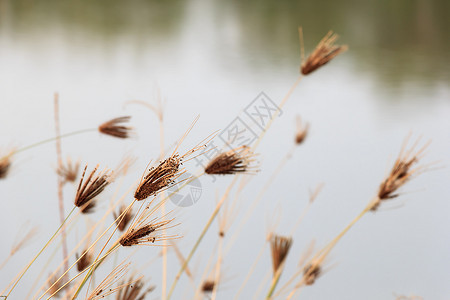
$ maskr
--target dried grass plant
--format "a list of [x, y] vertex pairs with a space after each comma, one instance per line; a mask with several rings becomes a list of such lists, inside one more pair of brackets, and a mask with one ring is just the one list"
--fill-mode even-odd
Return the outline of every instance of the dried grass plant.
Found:
[[[9, 297], [27, 271], [62, 231], [62, 246], [55, 245], [56, 250], [63, 248], [63, 261], [48, 277], [33, 298], [38, 299], [63, 296], [69, 299], [83, 298], [81, 292], [85, 293], [85, 300], [103, 299], [114, 294], [115, 300], [142, 300], [148, 298], [155, 287], [144, 288], [147, 283], [142, 277], [131, 276], [124, 280], [125, 275], [131, 263], [117, 263], [107, 259], [114, 253], [150, 246], [161, 246], [161, 299], [168, 300], [174, 297], [174, 292], [183, 273], [187, 274], [193, 283], [195, 295], [201, 294], [213, 300], [220, 298], [223, 285], [220, 276], [226, 262], [225, 258], [240, 232], [269, 188], [297, 149], [303, 147], [309, 136], [309, 123], [303, 123], [298, 116], [292, 148], [287, 150], [268, 180], [254, 197], [246, 212], [242, 214], [241, 209], [236, 209], [239, 201], [245, 201], [239, 195], [252, 176], [243, 176], [257, 173], [259, 166], [256, 161], [256, 149], [277, 116], [269, 121], [253, 145], [245, 145], [220, 153], [210, 161], [198, 176], [182, 179], [182, 175], [188, 173], [188, 162], [205, 152], [210, 141], [215, 137], [215, 132], [187, 151], [181, 151], [181, 146], [197, 121], [198, 116], [184, 134], [167, 153], [164, 149], [164, 115], [162, 98], [158, 89], [157, 106], [140, 101], [131, 101], [148, 106], [158, 118], [160, 134], [160, 153], [156, 163], [146, 165], [143, 176], [135, 176], [136, 183], [119, 199], [111, 199], [106, 212], [96, 205], [98, 198], [105, 196], [104, 190], [120, 175], [128, 175], [131, 162], [127, 159], [119, 165], [116, 172], [106, 169], [100, 170], [98, 165], [88, 173], [88, 164], [84, 168], [76, 190], [73, 209], [66, 216], [63, 206], [59, 206], [63, 217], [60, 226], [45, 245], [3, 291], [5, 300]], [[324, 263], [330, 252], [356, 222], [369, 212], [376, 212], [385, 203], [400, 196], [402, 187], [426, 168], [417, 165], [422, 158], [427, 145], [417, 150], [418, 142], [406, 151], [406, 141], [392, 168], [379, 186], [375, 196], [357, 217], [332, 240], [312, 256], [304, 255], [295, 274], [275, 293], [282, 274], [288, 272], [284, 270], [292, 255], [292, 237], [271, 233], [266, 236], [266, 241], [236, 293], [236, 300], [255, 271], [260, 258], [270, 249], [272, 268], [267, 270], [269, 278], [259, 283], [267, 292], [266, 299], [273, 299], [284, 294], [291, 300], [302, 287], [313, 285], [325, 273]], [[231, 181], [218, 199], [214, 208], [190, 249], [179, 248], [174, 240], [182, 237], [176, 227], [183, 224], [176, 223], [171, 211], [166, 213], [165, 203], [173, 194], [163, 193], [177, 183], [184, 183], [179, 189], [204, 174], [229, 176]], [[59, 201], [63, 200], [62, 187], [65, 182], [76, 182], [79, 171], [79, 162], [72, 162], [69, 158], [65, 164], [62, 159], [61, 138], [95, 130], [106, 135], [122, 139], [134, 136], [134, 129], [126, 124], [130, 121], [130, 116], [116, 118], [103, 123], [96, 128], [86, 129], [66, 134], [59, 133], [58, 95], [55, 95], [55, 109], [56, 137], [5, 153], [0, 159], [0, 179], [5, 179], [10, 169], [12, 156], [20, 152], [51, 141], [56, 141], [58, 165], [56, 171], [58, 177]], [[330, 31], [319, 43], [309, 57], [304, 58], [303, 33], [299, 28], [302, 61], [299, 76], [277, 107], [282, 109], [304, 76], [317, 70], [345, 51], [347, 46], [336, 45], [337, 35]], [[217, 216], [219, 227], [216, 246], [202, 277], [199, 281], [189, 265]], [[84, 235], [70, 252], [64, 249], [64, 230], [70, 224], [76, 226], [78, 218], [70, 216], [76, 210], [76, 216], [89, 213], [104, 213], [100, 218], [85, 216], [87, 223]], [[171, 262], [168, 258], [167, 249], [171, 245], [181, 265], [169, 289], [167, 290], [168, 266]], [[310, 195], [308, 203], [303, 211], [298, 212], [298, 220], [292, 227], [292, 236], [322, 188], [320, 184]], [[101, 266], [111, 272], [96, 286], [93, 278]], [[11, 256], [25, 245], [28, 234], [11, 251]], [[235, 200], [229, 198], [236, 185], [238, 185]], [[75, 256], [75, 261], [69, 268], [69, 263]], [[235, 221], [238, 216], [242, 217], [239, 223]], [[49, 263], [42, 270], [48, 272], [45, 268], [53, 265]], [[229, 234], [233, 226], [235, 231]]]

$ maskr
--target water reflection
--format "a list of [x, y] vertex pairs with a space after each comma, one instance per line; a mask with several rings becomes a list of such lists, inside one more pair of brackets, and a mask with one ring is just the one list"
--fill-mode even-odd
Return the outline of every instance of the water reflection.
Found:
[[389, 1], [361, 2], [349, 0], [343, 1], [219, 1], [211, 2], [198, 0], [192, 1], [108, 1], [60, 1], [0, 0], [0, 31], [4, 39], [12, 41], [31, 40], [34, 45], [58, 31], [70, 41], [77, 39], [82, 46], [76, 50], [89, 52], [89, 46], [111, 48], [119, 46], [126, 40], [127, 45], [138, 53], [144, 53], [143, 49], [175, 40], [178, 48], [183, 48], [185, 42], [180, 35], [192, 30], [206, 45], [211, 38], [220, 54], [230, 56], [235, 51], [243, 52], [248, 67], [262, 66], [274, 69], [290, 66], [298, 59], [298, 38], [295, 29], [300, 23], [305, 29], [305, 47], [311, 51], [315, 44], [330, 28], [342, 35], [342, 40], [351, 45], [352, 51], [348, 54], [350, 63], [357, 73], [371, 72], [383, 86], [394, 90], [410, 83], [422, 85], [425, 90], [447, 82], [450, 78], [450, 71], [447, 62], [450, 57], [450, 40], [448, 36], [450, 21], [446, 14], [450, 9], [449, 1]]

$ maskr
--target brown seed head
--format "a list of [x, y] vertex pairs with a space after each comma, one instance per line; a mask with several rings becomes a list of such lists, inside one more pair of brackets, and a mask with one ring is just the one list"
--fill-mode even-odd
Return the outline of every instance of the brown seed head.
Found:
[[304, 281], [306, 285], [310, 285], [314, 284], [315, 280], [321, 275], [321, 268], [319, 264], [313, 263], [309, 263], [311, 264], [306, 265], [303, 271], [303, 275]]
[[84, 250], [80, 256], [78, 253], [76, 254], [77, 266], [77, 270], [80, 272], [86, 269], [91, 264], [92, 260], [92, 255], [86, 250]]
[[97, 204], [97, 200], [96, 199], [92, 199], [90, 200], [80, 207], [80, 209], [81, 213], [85, 214], [89, 214], [94, 212], [94, 208], [95, 208]]
[[133, 214], [131, 208], [129, 209], [124, 213], [126, 207], [125, 205], [121, 205], [117, 214], [115, 213], [117, 212], [113, 212], [113, 214], [116, 224], [118, 227], [119, 231], [124, 231], [129, 222], [132, 220], [133, 216]]
[[128, 268], [131, 263], [122, 262], [109, 273], [97, 286], [89, 295], [86, 299], [88, 300], [105, 299], [107, 296], [117, 292], [125, 287], [127, 285], [132, 284], [135, 282], [130, 282], [113, 287], [117, 283], [118, 283], [128, 270]]
[[270, 240], [272, 259], [273, 267], [273, 271], [274, 275], [283, 263], [285, 260], [288, 254], [290, 248], [292, 244], [292, 239], [293, 238], [276, 235], [272, 235]]
[[56, 171], [58, 175], [62, 177], [65, 182], [74, 182], [76, 179], [78, 174], [79, 168], [80, 165], [78, 161], [74, 163], [72, 161], [69, 157], [66, 164], [61, 164], [61, 165]]
[[[98, 169], [98, 164], [90, 174], [86, 180], [84, 180], [85, 172], [86, 174], [87, 164], [81, 177], [74, 203], [78, 207], [84, 207], [81, 209], [89, 211], [95, 205], [91, 200], [95, 197], [99, 195], [112, 180], [112, 172], [108, 170], [104, 170], [97, 175], [95, 174]], [[90, 201], [91, 203], [87, 203]], [[91, 205], [91, 207], [88, 206]]]
[[210, 293], [214, 290], [215, 282], [212, 280], [205, 280], [202, 285], [202, 292], [206, 293]]
[[327, 63], [341, 53], [345, 52], [348, 48], [347, 46], [335, 45], [334, 44], [338, 37], [338, 36], [331, 31], [329, 31], [325, 37], [318, 44], [315, 49], [301, 66], [301, 73], [304, 75], [308, 75], [322, 66]]
[[150, 168], [150, 169], [147, 175], [145, 175], [142, 181], [139, 185], [136, 191], [134, 196], [136, 200], [140, 201], [145, 199], [156, 194], [166, 188], [171, 184], [182, 174], [184, 173], [184, 170], [180, 170], [181, 159], [177, 153], [161, 162], [158, 166]]
[[156, 242], [170, 238], [162, 235], [158, 235], [158, 232], [162, 230], [168, 224], [174, 220], [170, 219], [168, 220], [164, 220], [157, 222], [152, 222], [138, 226], [133, 226], [128, 229], [124, 235], [120, 238], [119, 243], [123, 246], [130, 246], [142, 244], [153, 244]]
[[416, 175], [419, 168], [413, 168], [413, 165], [417, 164], [419, 160], [421, 154], [427, 146], [427, 145], [417, 152], [414, 152], [414, 146], [409, 150], [405, 152], [402, 150], [395, 162], [393, 167], [387, 177], [381, 184], [378, 191], [377, 198], [373, 203], [371, 210], [374, 211], [378, 208], [382, 201], [383, 201], [395, 198], [399, 196], [398, 190], [408, 181], [415, 175]]
[[12, 150], [10, 153], [0, 158], [0, 179], [2, 179], [6, 178], [7, 175], [11, 165], [11, 157], [13, 153]]
[[69, 287], [69, 285], [67, 285], [63, 287], [64, 283], [64, 278], [58, 281], [57, 281], [60, 277], [60, 275], [56, 274], [54, 275], [50, 275], [47, 282], [48, 282], [49, 289], [47, 292], [48, 295], [53, 295], [54, 297], [58, 297], [62, 294], [61, 292], [65, 289]]
[[205, 169], [205, 174], [216, 175], [230, 175], [238, 173], [243, 173], [255, 170], [255, 167], [250, 164], [254, 162], [254, 154], [250, 152], [250, 148], [246, 146], [242, 146], [226, 152], [218, 154], [213, 160], [209, 162]]
[[127, 284], [124, 282], [120, 285], [127, 285], [119, 291], [116, 295], [116, 300], [144, 300], [147, 294], [151, 292], [155, 289], [155, 286], [151, 286], [147, 289], [145, 290], [143, 289], [145, 284], [142, 278], [137, 280], [135, 280], [131, 277], [127, 282], [134, 282], [131, 284]]
[[130, 137], [131, 131], [132, 133], [133, 128], [122, 125], [121, 124], [129, 121], [131, 117], [129, 116], [125, 116], [123, 117], [119, 117], [106, 122], [102, 124], [98, 127], [98, 129], [101, 133], [115, 137], [122, 138], [126, 138]]
[[304, 124], [302, 124], [301, 119], [298, 115], [297, 120], [297, 131], [295, 137], [295, 142], [298, 146], [299, 145], [304, 141], [307, 136], [309, 129], [309, 125], [308, 123]]

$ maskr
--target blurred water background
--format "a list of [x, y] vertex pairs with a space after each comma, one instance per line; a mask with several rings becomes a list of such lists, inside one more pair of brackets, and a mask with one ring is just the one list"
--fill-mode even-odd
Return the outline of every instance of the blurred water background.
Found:
[[[406, 186], [405, 193], [388, 208], [364, 217], [338, 245], [327, 262], [327, 271], [314, 286], [305, 288], [299, 299], [394, 299], [396, 295], [418, 295], [426, 299], [447, 299], [450, 292], [449, 179], [448, 163], [450, 144], [450, 75], [449, 2], [444, 0], [354, 1], [179, 1], [108, 1], [0, 0], [0, 119], [1, 149], [24, 146], [54, 135], [53, 92], [60, 92], [61, 132], [93, 127], [111, 118], [122, 115], [132, 115], [138, 137], [124, 141], [91, 133], [62, 140], [63, 154], [93, 166], [97, 163], [114, 168], [126, 153], [138, 157], [129, 176], [103, 195], [100, 210], [105, 211], [114, 192], [123, 193], [138, 179], [150, 159], [156, 159], [159, 154], [159, 131], [156, 116], [141, 106], [126, 103], [132, 99], [154, 103], [157, 89], [167, 99], [164, 119], [166, 146], [174, 143], [198, 114], [201, 118], [181, 148], [186, 150], [214, 131], [225, 128], [262, 91], [278, 104], [299, 75], [300, 53], [297, 26], [303, 26], [306, 52], [310, 52], [330, 28], [340, 35], [339, 43], [349, 44], [350, 50], [301, 82], [258, 149], [261, 172], [253, 176], [240, 201], [239, 217], [292, 146], [297, 113], [310, 123], [311, 131], [305, 143], [299, 147], [268, 191], [231, 251], [224, 257], [218, 299], [230, 299], [240, 285], [269, 230], [287, 235], [308, 201], [308, 189], [324, 181], [324, 188], [293, 238], [294, 242], [280, 286], [295, 272], [302, 253], [314, 238], [319, 248], [332, 239], [370, 201], [409, 132], [413, 140], [421, 136], [423, 142], [432, 140], [424, 162], [438, 162], [439, 169], [422, 175]], [[48, 144], [15, 156], [10, 176], [0, 182], [2, 209], [0, 258], [6, 257], [24, 222], [40, 227], [39, 235], [0, 271], [1, 289], [18, 272], [58, 226], [54, 144]], [[231, 178], [215, 180], [202, 176], [202, 197], [195, 205], [175, 211], [180, 225], [173, 230], [184, 237], [177, 244], [186, 256]], [[20, 284], [11, 299], [25, 299], [36, 278], [42, 280], [61, 260], [61, 250], [51, 250], [42, 257]], [[159, 248], [143, 247], [133, 258], [136, 266], [156, 287], [152, 300], [161, 294], [161, 261], [149, 263], [161, 253]], [[198, 286], [208, 259], [216, 250], [218, 226], [214, 224], [191, 265]], [[251, 299], [262, 282], [264, 295], [269, 285], [262, 280], [271, 270], [270, 252], [268, 247], [240, 299]], [[175, 293], [175, 299], [184, 299], [193, 289], [188, 279], [183, 277]], [[73, 247], [84, 234], [83, 220], [72, 230], [68, 245]], [[170, 251], [168, 283], [172, 282], [180, 263]], [[70, 210], [76, 186], [66, 186], [64, 190], [66, 211]], [[41, 274], [42, 268], [50, 256], [56, 257]], [[186, 166], [192, 173], [198, 169], [192, 162]], [[92, 222], [103, 214], [99, 212], [90, 216]], [[120, 257], [131, 254], [125, 250]]]

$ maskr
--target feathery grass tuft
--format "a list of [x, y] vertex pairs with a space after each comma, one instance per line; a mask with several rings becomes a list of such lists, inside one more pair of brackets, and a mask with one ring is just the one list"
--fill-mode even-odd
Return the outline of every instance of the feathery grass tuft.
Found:
[[338, 35], [335, 34], [330, 30], [323, 39], [319, 43], [314, 50], [306, 60], [302, 63], [301, 68], [301, 73], [306, 76], [316, 70], [330, 61], [338, 55], [346, 51], [349, 48], [345, 45], [334, 45], [335, 41], [338, 39]]
[[[119, 231], [124, 231], [129, 223], [132, 219], [134, 215], [131, 209], [126, 210], [127, 209], [125, 205], [121, 205], [117, 214], [115, 213], [117, 212], [113, 212], [113, 216], [115, 220], [117, 227]], [[119, 216], [122, 216], [120, 219]]]
[[81, 207], [82, 211], [87, 209], [87, 213], [94, 206], [88, 207], [93, 202], [89, 200], [91, 200], [95, 197], [99, 195], [112, 180], [112, 171], [106, 169], [102, 171], [97, 175], [95, 174], [98, 169], [98, 164], [90, 174], [86, 180], [84, 180], [85, 172], [86, 174], [87, 165], [86, 165], [82, 175], [80, 181], [74, 203], [76, 207]]
[[87, 249], [83, 251], [81, 255], [80, 256], [77, 252], [76, 256], [77, 266], [77, 270], [80, 272], [84, 270], [91, 265], [92, 261], [92, 256], [88, 251]]
[[79, 161], [75, 162], [74, 162], [69, 158], [68, 157], [66, 164], [61, 164], [61, 165], [56, 171], [59, 176], [61, 176], [64, 182], [75, 182], [76, 179], [78, 175], [80, 165]]
[[133, 130], [133, 128], [122, 125], [122, 123], [125, 123], [129, 121], [131, 117], [129, 116], [125, 116], [123, 117], [118, 117], [103, 123], [98, 127], [99, 132], [108, 135], [119, 138], [125, 139], [130, 137]]
[[242, 146], [226, 152], [218, 154], [205, 168], [205, 173], [212, 175], [232, 175], [238, 173], [247, 173], [251, 171], [255, 171], [255, 166], [250, 165], [254, 162], [254, 155], [247, 146]]
[[273, 274], [275, 275], [280, 267], [283, 263], [285, 260], [292, 245], [292, 239], [293, 238], [276, 235], [272, 235], [270, 242], [272, 259], [273, 267]]

